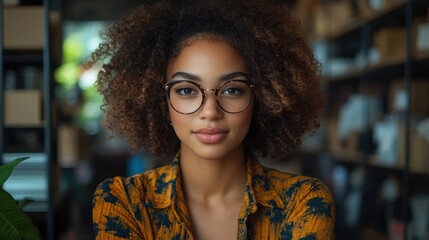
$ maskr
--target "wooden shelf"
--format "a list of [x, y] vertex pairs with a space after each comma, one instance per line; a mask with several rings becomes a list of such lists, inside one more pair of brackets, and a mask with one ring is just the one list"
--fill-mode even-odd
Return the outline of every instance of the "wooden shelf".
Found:
[[300, 150], [295, 151], [291, 154], [293, 154], [296, 156], [311, 156], [312, 159], [314, 159], [314, 156], [328, 155], [336, 161], [342, 162], [346, 162], [356, 164], [362, 164], [363, 162], [363, 154], [346, 152], [347, 151], [339, 152], [331, 152], [327, 150], [307, 149], [302, 149]]
[[[394, 75], [403, 71], [406, 60], [403, 56], [399, 58], [393, 58], [379, 62], [375, 63], [369, 64], [363, 67], [352, 68], [346, 73], [334, 76], [325, 76], [325, 83], [331, 83], [356, 79], [360, 78], [366, 75], [368, 76], [375, 75], [379, 73], [384, 72], [388, 75]], [[413, 62], [417, 64], [422, 64], [429, 63], [429, 53], [420, 53], [413, 57]]]
[[373, 11], [369, 12], [366, 16], [360, 16], [352, 18], [347, 21], [343, 23], [342, 27], [339, 27], [336, 31], [327, 32], [323, 35], [315, 38], [318, 41], [323, 41], [330, 40], [328, 41], [334, 40], [350, 33], [358, 30], [365, 25], [375, 21], [389, 14], [406, 6], [406, 0], [401, 0], [392, 3], [384, 9], [379, 11]]
[[414, 58], [416, 62], [417, 61], [429, 61], [429, 52], [419, 52], [421, 53], [417, 53]]
[[354, 153], [343, 151], [345, 152], [334, 152], [328, 153], [337, 161], [351, 163], [359, 164], [363, 164], [364, 160], [364, 158], [363, 154], [359, 153]]
[[[344, 163], [348, 164], [361, 165], [365, 164], [365, 156], [363, 153], [342, 151], [340, 152], [331, 152], [323, 150], [317, 151], [311, 150], [307, 150], [303, 149], [294, 153], [295, 154], [308, 156], [309, 155], [315, 156], [328, 155], [335, 161], [339, 163]], [[385, 164], [380, 161], [376, 156], [372, 155], [368, 156], [368, 160], [367, 162], [368, 166], [377, 168], [381, 168], [387, 170], [393, 170], [399, 172], [403, 171], [404, 167], [398, 164], [394, 165]], [[410, 169], [410, 173], [416, 175], [423, 175], [429, 177], [429, 169]]]
[[[350, 153], [346, 154], [342, 153], [332, 153], [332, 155], [337, 161], [342, 162], [361, 164], [363, 164], [365, 160], [364, 159], [364, 155], [361, 153]], [[404, 167], [403, 164], [392, 164], [384, 163], [380, 160], [374, 155], [372, 155], [368, 157], [368, 165], [372, 167], [381, 168], [386, 170], [403, 171], [404, 171]], [[429, 169], [416, 169], [410, 168], [410, 172], [411, 174], [420, 175], [424, 175], [429, 176]], [[412, 159], [409, 160], [412, 161]]]
[[[381, 161], [375, 156], [371, 156], [370, 155], [368, 164], [371, 166], [383, 168], [387, 169], [391, 169], [399, 171], [403, 171], [404, 169], [403, 163], [398, 163], [394, 165], [384, 163]], [[410, 166], [410, 173], [413, 174], [428, 175], [429, 177], [429, 169], [426, 169], [418, 168]], [[410, 161], [413, 161], [413, 159], [410, 159]]]
[[28, 130], [35, 129], [43, 129], [45, 127], [43, 122], [39, 123], [41, 124], [27, 125], [28, 124], [22, 125], [7, 124], [3, 127], [6, 129], [12, 129], [10, 130], [17, 129], [21, 129], [19, 130], [26, 129], [30, 129]]
[[[320, 54], [322, 63], [326, 65], [325, 73], [331, 73], [323, 78], [323, 88], [327, 101], [322, 124], [326, 124], [324, 134], [323, 149], [318, 152], [303, 150], [301, 161], [334, 180], [338, 167], [345, 171], [343, 182], [347, 183], [345, 192], [350, 191], [354, 180], [354, 172], [363, 169], [365, 173], [360, 190], [362, 207], [379, 204], [380, 190], [386, 179], [397, 179], [401, 190], [401, 196], [405, 199], [397, 208], [408, 209], [409, 199], [418, 194], [427, 194], [427, 185], [429, 174], [428, 156], [425, 155], [427, 147], [421, 141], [416, 141], [412, 134], [406, 135], [402, 129], [396, 140], [397, 149], [390, 149], [397, 154], [391, 157], [393, 161], [381, 161], [382, 155], [373, 153], [380, 150], [381, 144], [374, 134], [379, 132], [374, 126], [363, 128], [358, 135], [340, 139], [338, 134], [342, 109], [352, 94], [365, 94], [376, 95], [380, 104], [377, 108], [377, 120], [385, 119], [390, 113], [398, 96], [415, 96], [415, 81], [424, 84], [428, 82], [429, 52], [417, 52], [414, 40], [410, 42], [404, 36], [410, 37], [414, 31], [402, 31], [412, 24], [415, 28], [422, 20], [427, 18], [428, 0], [392, 0], [384, 2], [390, 5], [381, 11], [365, 12], [360, 16], [343, 21], [332, 22], [336, 16], [321, 15], [314, 18], [333, 24], [324, 28], [315, 28], [315, 30], [327, 30], [325, 34], [315, 39], [317, 43], [315, 47]], [[340, 225], [339, 230], [345, 233], [342, 238], [347, 239], [360, 235], [364, 236], [362, 229], [370, 225], [381, 226], [381, 218], [374, 220], [373, 216], [379, 214], [379, 209], [371, 208], [359, 217], [355, 233], [348, 235], [350, 230]], [[413, 116], [413, 110], [400, 115], [394, 120], [402, 121], [406, 118], [412, 119], [403, 126], [411, 130], [416, 120]], [[409, 85], [398, 94], [401, 81]], [[331, 9], [330, 3], [324, 2], [321, 9]], [[405, 152], [409, 153], [408, 158], [409, 164], [405, 167]], [[401, 28], [400, 32], [389, 32], [389, 28]], [[416, 103], [423, 102], [420, 96], [417, 101], [413, 98], [409, 101]], [[334, 195], [338, 189], [343, 194], [344, 189], [333, 188]], [[344, 205], [344, 198], [339, 201], [339, 207]], [[379, 134], [387, 138], [387, 130]], [[409, 48], [412, 52], [411, 59], [407, 56]], [[371, 108], [376, 105], [367, 104], [362, 106]], [[366, 113], [359, 113], [359, 117], [364, 117]], [[348, 110], [354, 110], [352, 105]], [[393, 58], [387, 55], [398, 56]], [[372, 49], [378, 49], [378, 53]], [[418, 105], [423, 109], [424, 105]]]

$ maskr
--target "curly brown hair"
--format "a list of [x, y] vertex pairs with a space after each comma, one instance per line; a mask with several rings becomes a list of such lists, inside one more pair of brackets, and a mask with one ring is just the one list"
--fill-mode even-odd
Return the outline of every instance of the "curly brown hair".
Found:
[[125, 137], [129, 142], [133, 150], [144, 148], [159, 157], [170, 157], [178, 151], [180, 141], [169, 124], [168, 103], [163, 86], [166, 81], [166, 70], [168, 65], [195, 36], [208, 38], [219, 37], [225, 40], [240, 53], [251, 71], [250, 81], [255, 85], [255, 102], [251, 126], [244, 143], [246, 149], [276, 156], [283, 155], [300, 146], [303, 134], [318, 128], [318, 117], [324, 101], [320, 86], [321, 77], [319, 64], [315, 59], [311, 46], [297, 19], [293, 17], [287, 7], [269, 1], [258, 0], [218, 1], [185, 7], [176, 7], [166, 2], [138, 6], [123, 19], [115, 23], [102, 34], [104, 40], [92, 55], [92, 63], [102, 60], [107, 60], [99, 74], [97, 83], [99, 90], [104, 97], [104, 126], [115, 134]]

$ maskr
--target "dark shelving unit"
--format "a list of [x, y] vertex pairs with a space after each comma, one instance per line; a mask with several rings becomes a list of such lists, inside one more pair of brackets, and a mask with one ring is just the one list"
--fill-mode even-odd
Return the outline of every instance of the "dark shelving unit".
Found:
[[[345, 151], [334, 151], [328, 146], [330, 126], [322, 125], [327, 141], [321, 144], [321, 148], [311, 151], [304, 149], [294, 154], [303, 159], [324, 159], [328, 159], [332, 169], [336, 166], [342, 166], [350, 172], [359, 168], [364, 169], [365, 174], [361, 201], [366, 204], [360, 212], [360, 222], [353, 228], [344, 228], [344, 218], [343, 199], [338, 201], [339, 208], [337, 212], [339, 219], [337, 228], [338, 234], [336, 239], [378, 239], [384, 237], [379, 222], [382, 220], [376, 217], [381, 211], [377, 197], [381, 188], [381, 182], [388, 178], [399, 179], [401, 200], [395, 206], [395, 216], [401, 218], [405, 223], [403, 235], [407, 236], [410, 230], [407, 225], [411, 221], [410, 200], [415, 192], [429, 193], [425, 185], [429, 180], [429, 169], [417, 169], [410, 167], [413, 160], [411, 153], [410, 139], [413, 116], [410, 110], [410, 105], [412, 85], [416, 79], [429, 81], [429, 52], [417, 52], [414, 48], [414, 20], [418, 17], [428, 19], [429, 2], [424, 0], [389, 1], [388, 6], [382, 10], [375, 11], [365, 16], [356, 16], [340, 25], [335, 31], [328, 31], [313, 42], [326, 44], [326, 62], [321, 63], [328, 67], [323, 82], [323, 87], [326, 92], [327, 104], [324, 115], [327, 122], [339, 116], [340, 106], [352, 95], [363, 89], [379, 96], [381, 100], [383, 115], [389, 114], [388, 103], [389, 87], [398, 79], [402, 79], [407, 95], [408, 110], [397, 115], [404, 127], [400, 130], [405, 142], [402, 154], [402, 162], [398, 165], [381, 164], [375, 155], [372, 137], [373, 126], [360, 133], [358, 150], [352, 152], [348, 150], [346, 145], [342, 146]], [[373, 46], [373, 37], [377, 32], [386, 27], [402, 27], [406, 29], [404, 45], [405, 54], [401, 56], [382, 59], [376, 62], [371, 61], [370, 51]], [[343, 71], [335, 72], [329, 72], [329, 66], [333, 58], [353, 61], [358, 54], [364, 61]], [[362, 235], [367, 234], [368, 226], [371, 230], [377, 230], [380, 235]], [[310, 160], [309, 165], [320, 166], [320, 164]], [[325, 179], [328, 183], [333, 179], [333, 175]], [[321, 4], [331, 3], [336, 1], [325, 1]], [[316, 168], [312, 175], [316, 174], [320, 170]]]
[[[41, 200], [36, 200], [25, 207], [24, 211], [39, 229], [42, 239], [54, 239], [54, 196], [54, 169], [56, 165], [55, 118], [55, 104], [53, 92], [52, 68], [51, 64], [50, 21], [50, 0], [27, 2], [22, 0], [16, 5], [4, 5], [3, 1], [0, 1], [0, 16], [2, 24], [0, 28], [0, 44], [2, 51], [0, 59], [0, 134], [0, 165], [19, 157], [28, 156], [32, 158], [18, 165], [8, 181], [8, 191], [14, 196], [39, 196]], [[37, 19], [43, 23], [44, 32], [43, 37], [43, 46], [37, 48], [5, 47], [5, 11], [27, 9], [25, 8], [40, 9], [43, 13], [43, 19]], [[36, 91], [40, 94], [40, 115], [42, 119], [36, 124], [15, 124], [6, 122], [6, 92], [10, 90], [20, 92], [28, 87], [22, 82], [23, 76], [21, 76], [22, 68], [30, 67], [39, 74], [33, 79], [35, 83], [31, 90]], [[20, 191], [14, 188], [17, 182], [25, 182], [30, 187], [28, 191]], [[6, 84], [7, 72], [11, 73], [16, 81], [10, 86]]]

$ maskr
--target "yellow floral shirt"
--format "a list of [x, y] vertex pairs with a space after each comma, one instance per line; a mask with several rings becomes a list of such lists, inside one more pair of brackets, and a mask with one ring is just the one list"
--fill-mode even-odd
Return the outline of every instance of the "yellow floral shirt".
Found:
[[[96, 239], [194, 239], [190, 217], [187, 209], [181, 184], [179, 161], [177, 156], [171, 164], [140, 174], [127, 178], [117, 177], [108, 179], [98, 185], [94, 195], [93, 204], [93, 226]], [[302, 176], [298, 176], [263, 167], [254, 157], [250, 156], [247, 163], [247, 184], [242, 208], [238, 217], [238, 226], [237, 239], [288, 239], [319, 240], [334, 239], [335, 206], [330, 190], [318, 179]]]

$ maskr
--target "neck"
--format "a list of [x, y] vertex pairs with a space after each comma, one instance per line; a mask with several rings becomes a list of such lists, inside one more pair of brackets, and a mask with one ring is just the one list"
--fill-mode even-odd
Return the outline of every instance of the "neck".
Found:
[[236, 197], [241, 197], [244, 192], [247, 178], [246, 158], [243, 147], [242, 147], [225, 157], [220, 159], [205, 159], [201, 158], [189, 151], [181, 151], [181, 155], [180, 164], [182, 176], [182, 182], [186, 197], [195, 200], [207, 202], [213, 202]]

